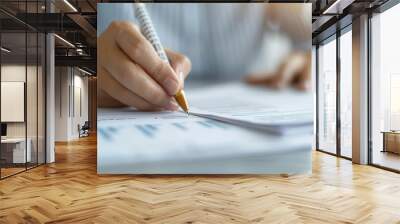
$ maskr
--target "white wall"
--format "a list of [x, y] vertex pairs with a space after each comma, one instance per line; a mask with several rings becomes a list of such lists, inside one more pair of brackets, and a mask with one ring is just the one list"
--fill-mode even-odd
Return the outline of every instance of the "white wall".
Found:
[[56, 75], [55, 108], [55, 118], [56, 122], [55, 141], [67, 141], [79, 138], [78, 125], [83, 125], [88, 119], [88, 78], [83, 76], [83, 73], [74, 68], [68, 67], [56, 67]]
[[[80, 75], [75, 75], [74, 85], [78, 88], [79, 88], [81, 92], [81, 97], [82, 113], [81, 115], [77, 109], [75, 112], [75, 118], [76, 116], [75, 123], [74, 122], [75, 127], [79, 124], [83, 125], [88, 119], [89, 114], [88, 109], [89, 102], [88, 101], [88, 94], [89, 96], [88, 89], [88, 77], [86, 76], [84, 77]], [[75, 87], [75, 92], [77, 89]], [[77, 94], [76, 92], [74, 93]]]
[[70, 76], [69, 78], [68, 71], [69, 71], [67, 67], [56, 67], [55, 70], [55, 141], [65, 141], [69, 139], [68, 134], [69, 130], [68, 121], [69, 112], [68, 110], [69, 106], [68, 101], [69, 100], [68, 91], [70, 80], [69, 82]]

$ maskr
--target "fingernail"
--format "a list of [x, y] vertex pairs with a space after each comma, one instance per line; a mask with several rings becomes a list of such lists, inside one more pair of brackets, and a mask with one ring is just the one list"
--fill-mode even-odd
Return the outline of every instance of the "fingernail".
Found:
[[177, 104], [172, 101], [168, 103], [164, 108], [167, 110], [173, 111], [177, 111], [179, 108]]
[[164, 88], [166, 88], [168, 94], [171, 95], [171, 96], [176, 94], [178, 90], [179, 86], [179, 83], [175, 80], [174, 80], [171, 78], [166, 78], [168, 79], [164, 80], [163, 84]]
[[180, 87], [183, 88], [184, 84], [184, 76], [182, 71], [181, 70], [178, 74], [178, 76], [180, 80], [182, 86]]
[[179, 78], [182, 83], [183, 83], [184, 79], [183, 73], [181, 70], [179, 73]]

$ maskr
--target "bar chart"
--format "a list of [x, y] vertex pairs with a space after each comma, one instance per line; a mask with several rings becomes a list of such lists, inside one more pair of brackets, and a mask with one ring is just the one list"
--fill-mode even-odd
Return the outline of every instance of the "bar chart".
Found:
[[[119, 134], [119, 132], [123, 132], [127, 130], [124, 129], [132, 129], [132, 134], [136, 137], [140, 137], [153, 139], [156, 138], [159, 132], [175, 134], [179, 134], [181, 135], [193, 130], [200, 131], [221, 130], [229, 129], [230, 125], [219, 121], [208, 119], [202, 119], [196, 118], [177, 122], [176, 120], [172, 121], [154, 122], [153, 120], [148, 123], [143, 122], [130, 125], [122, 125], [118, 126], [118, 129], [114, 126], [99, 127], [99, 134], [101, 138], [107, 141], [112, 141], [114, 136]], [[169, 118], [162, 118], [167, 120]]]

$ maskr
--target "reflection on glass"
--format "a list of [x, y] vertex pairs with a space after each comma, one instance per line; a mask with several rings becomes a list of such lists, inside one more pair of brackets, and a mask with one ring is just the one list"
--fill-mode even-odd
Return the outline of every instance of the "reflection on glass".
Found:
[[319, 140], [319, 149], [332, 153], [336, 153], [336, 40], [332, 40], [332, 41], [320, 46], [318, 50], [318, 57], [319, 69], [318, 74], [319, 98], [319, 106], [318, 110], [319, 116], [319, 123], [318, 121], [319, 129]]
[[375, 54], [372, 54], [372, 108], [372, 153], [372, 163], [393, 169], [400, 170], [400, 133], [395, 131], [400, 131], [400, 64], [398, 59], [398, 55], [400, 51], [400, 32], [393, 27], [398, 27], [398, 21], [400, 21], [400, 5], [397, 5], [392, 8], [380, 14], [378, 14], [372, 18], [372, 50]]
[[340, 36], [340, 66], [341, 70], [340, 75], [340, 107], [341, 115], [340, 113], [341, 127], [341, 155], [351, 158], [352, 156], [352, 34], [351, 29], [350, 31]]

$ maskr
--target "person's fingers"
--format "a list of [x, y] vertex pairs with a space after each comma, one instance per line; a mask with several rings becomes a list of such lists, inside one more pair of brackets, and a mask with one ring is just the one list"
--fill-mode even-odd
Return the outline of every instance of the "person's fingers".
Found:
[[269, 87], [280, 89], [288, 85], [289, 85], [293, 78], [293, 67], [291, 64], [291, 59], [292, 55], [290, 55], [287, 59], [280, 64], [276, 72], [271, 74], [262, 73], [251, 76], [250, 83], [255, 84], [261, 84], [265, 85]]
[[146, 102], [145, 100], [138, 97], [133, 93], [121, 85], [103, 68], [101, 68], [98, 75], [99, 75], [99, 85], [100, 87], [106, 94], [115, 99], [118, 99], [118, 101], [127, 106], [133, 106], [138, 108], [139, 109], [149, 109], [154, 107], [154, 106]]
[[151, 77], [139, 66], [133, 62], [121, 51], [116, 47], [115, 48], [111, 48], [110, 52], [107, 53], [113, 57], [109, 57], [108, 61], [104, 67], [116, 80], [132, 92], [141, 97], [152, 104], [163, 107], [170, 102], [171, 98], [157, 82]]
[[[165, 49], [165, 50], [170, 61], [170, 63], [174, 71], [178, 73], [181, 72], [182, 72], [183, 78], [179, 77], [179, 79], [184, 79], [187, 77], [191, 70], [192, 66], [190, 59], [184, 55], [173, 51], [169, 49]], [[178, 74], [177, 74], [178, 76], [180, 75]], [[183, 80], [182, 80], [180, 81], [185, 81]]]
[[299, 82], [295, 84], [294, 83], [294, 87], [298, 89], [299, 90], [303, 91], [311, 89], [310, 88], [310, 83], [309, 81], [305, 81], [303, 82]]
[[296, 77], [293, 81], [294, 86], [298, 89], [301, 90], [307, 90], [311, 88], [311, 54], [309, 53], [305, 53], [307, 54], [303, 54], [304, 60], [304, 61], [296, 76]]
[[261, 73], [257, 74], [252, 74], [246, 77], [245, 80], [248, 84], [257, 85], [264, 85], [269, 87], [278, 88], [277, 84], [279, 81], [279, 75], [275, 74], [272, 74]]
[[[138, 96], [128, 89], [115, 80], [105, 68], [101, 68], [99, 72], [99, 82], [100, 88], [106, 92], [112, 98], [116, 99], [123, 104], [128, 106], [132, 106], [140, 110], [154, 110], [159, 109], [159, 107], [148, 102], [144, 99]], [[163, 107], [169, 109], [176, 110], [177, 108], [175, 104], [172, 101]]]
[[294, 87], [295, 87], [300, 90], [308, 90], [310, 87], [310, 80], [308, 72], [309, 71], [303, 70], [297, 74], [295, 80], [294, 78], [293, 83]]
[[98, 106], [101, 107], [119, 107], [128, 106], [124, 104], [123, 104], [117, 100], [113, 98], [102, 89], [100, 87], [97, 92], [97, 96]]
[[299, 64], [296, 60], [293, 55], [290, 55], [279, 67], [276, 76], [276, 81], [275, 85], [279, 88], [282, 88], [288, 86], [292, 83], [295, 78], [299, 68]]
[[175, 73], [172, 69], [168, 62], [162, 60], [157, 54], [155, 50], [151, 44], [145, 38], [140, 32], [140, 30], [131, 23], [127, 22], [120, 22], [113, 25], [118, 27], [115, 35], [115, 39], [117, 44], [124, 53], [129, 56], [129, 58], [141, 67], [164, 88], [165, 91], [171, 96], [175, 95], [181, 87], [178, 78]]
[[282, 88], [288, 86], [292, 84], [296, 87], [301, 88], [299, 89], [305, 88], [307, 78], [306, 74], [308, 74], [307, 72], [303, 72], [307, 63], [303, 53], [293, 52], [295, 53], [290, 54], [283, 63], [281, 63], [275, 74], [268, 76], [265, 74], [259, 74], [256, 76], [251, 76], [248, 82], [252, 84], [262, 84], [266, 85], [270, 87], [278, 88]]

